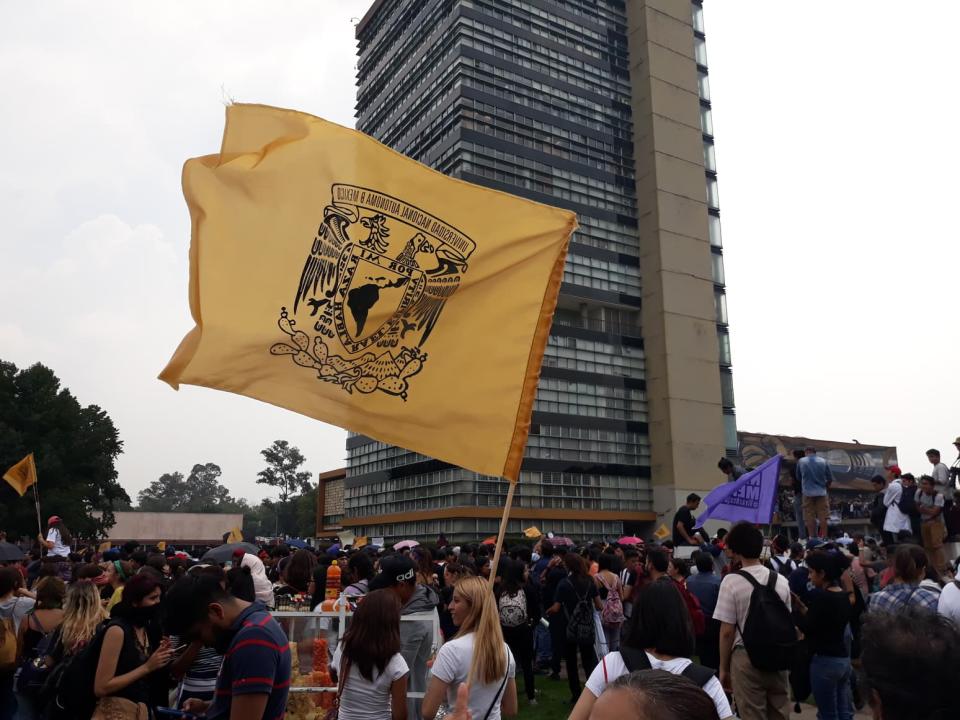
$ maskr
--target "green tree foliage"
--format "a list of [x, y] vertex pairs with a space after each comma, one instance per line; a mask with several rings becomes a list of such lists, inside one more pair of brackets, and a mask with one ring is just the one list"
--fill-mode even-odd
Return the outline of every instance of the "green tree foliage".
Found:
[[[120, 504], [129, 503], [129, 497], [118, 482], [115, 461], [122, 451], [122, 442], [112, 421], [105, 411], [96, 405], [82, 406], [49, 368], [39, 364], [20, 370], [12, 363], [0, 360], [0, 474], [30, 452], [35, 454], [43, 523], [52, 513], [61, 516], [74, 534], [91, 537], [98, 535], [114, 524], [113, 512]], [[22, 499], [6, 482], [0, 482], [0, 525], [11, 537], [37, 534], [37, 522], [31, 489]], [[95, 509], [104, 512], [99, 521], [90, 515]]]
[[213, 463], [195, 464], [187, 478], [181, 472], [165, 473], [138, 494], [138, 510], [144, 511], [161, 512], [231, 513], [250, 511], [246, 501], [242, 499], [234, 499], [219, 479], [222, 473], [221, 467]]
[[279, 488], [279, 501], [285, 505], [293, 495], [306, 492], [311, 488], [311, 472], [299, 470], [306, 460], [297, 447], [292, 447], [286, 440], [277, 440], [269, 447], [260, 451], [267, 463], [267, 467], [258, 473], [257, 483]]

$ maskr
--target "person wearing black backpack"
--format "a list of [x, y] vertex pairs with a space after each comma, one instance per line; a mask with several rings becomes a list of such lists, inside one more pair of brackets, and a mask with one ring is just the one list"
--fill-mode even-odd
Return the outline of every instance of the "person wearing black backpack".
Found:
[[593, 617], [594, 608], [599, 611], [602, 607], [597, 587], [588, 574], [583, 559], [574, 553], [567, 553], [564, 557], [564, 563], [569, 575], [558, 583], [554, 604], [546, 611], [552, 618], [562, 614], [566, 621], [565, 648], [565, 660], [572, 703], [576, 703], [581, 693], [577, 662], [578, 651], [587, 678], [599, 662], [594, 648], [595, 636], [595, 627]]
[[789, 709], [787, 671], [792, 666], [797, 637], [790, 611], [790, 588], [786, 578], [761, 564], [759, 559], [764, 543], [761, 531], [748, 523], [737, 523], [726, 536], [726, 551], [742, 569], [727, 575], [722, 582], [713, 618], [720, 622], [720, 680], [725, 689], [732, 690], [740, 716], [744, 720], [789, 720]]
[[733, 714], [723, 689], [713, 669], [696, 664], [690, 660], [695, 650], [695, 637], [687, 606], [674, 582], [654, 582], [641, 593], [628, 626], [620, 650], [608, 653], [587, 680], [586, 687], [568, 720], [587, 720], [594, 711], [594, 705], [602, 693], [620, 677], [643, 670], [655, 669], [682, 676], [704, 690], [712, 700], [719, 718], [730, 718]]

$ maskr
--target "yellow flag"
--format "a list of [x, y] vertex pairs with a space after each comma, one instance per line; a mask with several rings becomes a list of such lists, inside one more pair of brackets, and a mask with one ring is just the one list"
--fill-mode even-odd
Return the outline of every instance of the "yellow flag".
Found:
[[30, 486], [34, 485], [37, 481], [37, 476], [33, 453], [31, 453], [13, 466], [3, 475], [3, 479], [22, 497]]
[[664, 539], [670, 536], [670, 532], [665, 524], [661, 524], [653, 534], [655, 538], [662, 541]]
[[368, 544], [368, 536], [360, 536], [355, 539], [353, 545], [354, 548], [362, 548]]
[[542, 536], [542, 534], [536, 526], [532, 526], [523, 531], [525, 536], [525, 537], [533, 539]]
[[362, 134], [298, 112], [251, 105], [230, 106], [220, 154], [187, 161], [182, 176], [192, 220], [190, 304], [195, 324], [159, 377], [175, 388], [184, 382], [243, 394], [487, 475], [517, 479], [528, 432], [536, 385], [561, 281], [568, 239], [577, 226], [574, 214], [450, 178], [401, 155]]
[[112, 545], [111, 541], [106, 541], [101, 543], [98, 547], [98, 552], [103, 553], [111, 549]]
[[227, 543], [236, 543], [243, 542], [243, 538], [241, 528], [237, 527], [231, 528], [231, 530], [229, 535], [227, 539]]
[[158, 551], [163, 553], [166, 549], [166, 541], [159, 541], [156, 545]]

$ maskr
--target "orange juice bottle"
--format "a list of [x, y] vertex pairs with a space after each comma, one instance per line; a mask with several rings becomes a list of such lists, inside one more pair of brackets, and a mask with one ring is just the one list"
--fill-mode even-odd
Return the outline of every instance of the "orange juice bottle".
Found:
[[341, 589], [341, 570], [338, 565], [337, 561], [333, 561], [327, 570], [326, 577], [325, 599], [334, 600], [339, 597]]

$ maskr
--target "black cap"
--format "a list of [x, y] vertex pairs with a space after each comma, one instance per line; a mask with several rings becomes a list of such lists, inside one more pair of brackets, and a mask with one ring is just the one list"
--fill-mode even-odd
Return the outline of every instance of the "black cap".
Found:
[[389, 588], [405, 582], [410, 583], [415, 582], [415, 568], [411, 559], [402, 555], [393, 555], [380, 559], [380, 572], [369, 582], [369, 590], [373, 590]]

